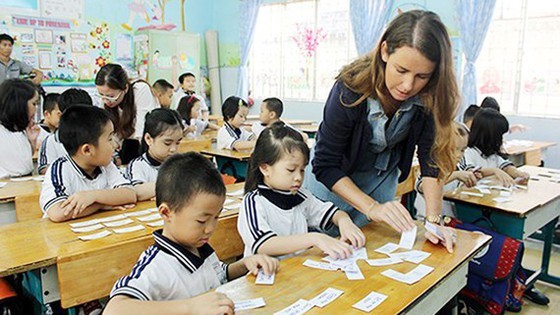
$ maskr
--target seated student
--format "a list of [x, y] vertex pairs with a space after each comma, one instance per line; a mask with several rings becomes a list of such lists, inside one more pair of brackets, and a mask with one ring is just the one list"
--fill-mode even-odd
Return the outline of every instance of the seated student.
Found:
[[[57, 159], [67, 154], [65, 149], [59, 139], [58, 132], [55, 131], [54, 133], [46, 137], [44, 141], [41, 144], [38, 155], [38, 170], [40, 174], [45, 174], [48, 166]], [[85, 90], [76, 88], [70, 88], [63, 92], [58, 99], [58, 107], [60, 112], [62, 113], [68, 108], [75, 105], [94, 105], [91, 97]], [[55, 127], [58, 128], [58, 120]]]
[[0, 178], [16, 177], [30, 175], [33, 171], [34, 167], [32, 157], [36, 149], [38, 136], [40, 132], [40, 127], [34, 123], [34, 117], [37, 105], [39, 101], [39, 95], [35, 86], [30, 81], [26, 81], [19, 79], [7, 79], [0, 86]]
[[109, 113], [103, 109], [92, 106], [75, 105], [65, 110], [61, 118], [58, 135], [68, 154], [56, 160], [48, 167], [42, 187], [40, 198], [40, 205], [45, 217], [49, 217], [53, 222], [60, 222], [89, 215], [107, 206], [127, 205], [136, 202], [136, 193], [128, 180], [123, 176], [112, 162], [112, 157], [115, 150], [114, 129]]
[[183, 154], [176, 154], [167, 159], [160, 168], [156, 184], [156, 204], [164, 222], [163, 230], [158, 230], [153, 233], [156, 242], [143, 253], [129, 275], [123, 277], [116, 282], [110, 294], [110, 300], [105, 310], [106, 315], [117, 314], [233, 314], [233, 302], [223, 294], [208, 291], [216, 288], [227, 281], [244, 275], [248, 272], [257, 275], [259, 267], [268, 275], [277, 271], [279, 266], [278, 260], [264, 255], [254, 255], [228, 265], [221, 262], [208, 242], [218, 223], [218, 218], [225, 202], [226, 189], [220, 174], [210, 161], [198, 153], [191, 152]]
[[155, 197], [155, 184], [160, 166], [168, 157], [177, 152], [178, 147], [183, 137], [183, 125], [177, 112], [169, 109], [160, 108], [153, 110], [146, 115], [145, 120], [142, 142], [142, 149], [144, 153], [139, 157], [131, 161], [127, 166], [126, 175], [134, 186], [137, 193], [137, 199], [140, 201], [149, 199]]
[[49, 93], [44, 97], [43, 104], [43, 116], [44, 118], [40, 121], [39, 125], [42, 129], [41, 133], [38, 139], [38, 143], [42, 143], [46, 137], [50, 134], [54, 133], [58, 127], [58, 123], [61, 115], [61, 112], [58, 105], [58, 99], [61, 95], [58, 93]]
[[480, 107], [474, 104], [472, 104], [467, 108], [463, 114], [463, 124], [470, 130], [472, 123], [472, 121], [477, 112], [480, 110]]
[[[482, 102], [480, 108], [490, 108], [500, 112], [500, 106], [498, 102], [495, 98], [491, 97], [485, 97]], [[509, 126], [509, 133], [520, 132], [521, 132], [525, 131], [529, 129], [526, 125], [520, 124], [514, 124]]]
[[190, 96], [184, 96], [180, 101], [177, 110], [182, 118], [185, 125], [185, 136], [189, 138], [199, 138], [206, 127], [208, 123], [204, 121], [199, 117], [200, 111], [200, 101], [196, 96], [192, 95]]
[[503, 142], [503, 134], [507, 133], [509, 129], [509, 125], [507, 119], [494, 109], [483, 108], [478, 111], [473, 120], [470, 132], [468, 146], [464, 154], [464, 162], [465, 168], [480, 167], [480, 172], [484, 177], [493, 176], [503, 185], [508, 187], [516, 183], [521, 184], [526, 184], [529, 179], [529, 174], [519, 170], [508, 160], [503, 158], [501, 150]]
[[[266, 128], [270, 126], [274, 123], [281, 120], [280, 119], [283, 112], [283, 104], [281, 100], [273, 97], [262, 100], [259, 116], [259, 122], [253, 123], [252, 127], [252, 131], [258, 139], [259, 134]], [[299, 132], [303, 136], [305, 142], [307, 142], [308, 136], [292, 126], [286, 123], [285, 124], [286, 126], [291, 128]]]
[[217, 134], [217, 149], [244, 150], [253, 149], [255, 145], [255, 135], [242, 127], [243, 123], [245, 122], [248, 111], [248, 104], [241, 98], [234, 96], [229, 96], [224, 102], [222, 106], [222, 112], [224, 119], [224, 125], [219, 130]]
[[170, 108], [174, 92], [173, 91], [173, 85], [164, 79], [160, 79], [156, 81], [155, 81], [153, 85], [154, 94], [155, 94], [158, 100], [161, 107], [164, 108]]
[[[338, 210], [336, 206], [330, 202], [323, 202], [301, 187], [306, 167], [309, 160], [309, 148], [299, 133], [293, 129], [285, 126], [281, 121], [264, 130], [258, 140], [248, 167], [244, 198], [238, 220], [238, 231], [245, 244], [244, 256], [258, 253], [276, 256], [289, 255], [313, 246], [317, 247], [333, 258], [348, 258], [352, 252], [352, 246], [359, 248], [365, 246], [365, 237], [346, 212]], [[341, 239], [339, 240], [318, 232], [308, 233], [308, 228], [327, 230], [333, 223], [340, 228]]]

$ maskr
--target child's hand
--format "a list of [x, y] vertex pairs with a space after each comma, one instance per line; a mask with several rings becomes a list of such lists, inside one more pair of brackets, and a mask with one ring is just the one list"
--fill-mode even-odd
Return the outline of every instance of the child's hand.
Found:
[[364, 235], [362, 231], [354, 224], [350, 218], [346, 217], [347, 218], [341, 218], [338, 225], [341, 235], [340, 240], [345, 242], [349, 242], [353, 247], [358, 248], [365, 246], [366, 240]]
[[257, 255], [250, 256], [243, 259], [243, 262], [248, 271], [252, 274], [256, 276], [259, 269], [263, 269], [264, 275], [270, 275], [278, 271], [279, 267], [279, 262], [277, 258], [274, 258], [267, 255], [259, 254], [255, 254]]
[[27, 128], [25, 133], [28, 139], [33, 145], [34, 147], [36, 144], [36, 142], [40, 132], [40, 127], [32, 121], [31, 121]]
[[215, 292], [208, 292], [189, 299], [185, 301], [187, 305], [184, 310], [188, 310], [188, 313], [191, 314], [212, 315], [219, 314], [226, 314], [230, 315], [234, 314], [234, 302], [225, 295], [226, 294]]
[[495, 175], [497, 181], [503, 186], [505, 187], [509, 187], [515, 184], [514, 180], [509, 174], [504, 171], [500, 169], [495, 169], [494, 173], [494, 177]]
[[474, 171], [454, 171], [455, 175], [458, 180], [462, 182], [465, 186], [470, 188], [471, 187], [475, 186], [477, 182], [477, 178]]
[[335, 259], [344, 259], [349, 258], [352, 254], [352, 246], [342, 240], [338, 240], [329, 236], [325, 234], [319, 233], [310, 233], [310, 237], [313, 237], [313, 244], [320, 249], [325, 253], [331, 257]]
[[72, 218], [75, 218], [83, 211], [88, 207], [96, 202], [96, 198], [95, 194], [90, 191], [81, 191], [74, 194], [69, 197], [61, 203], [61, 207], [64, 211], [64, 216], [67, 216], [71, 214]]
[[515, 181], [517, 184], [526, 185], [528, 182], [530, 178], [530, 174], [526, 172], [518, 171], [516, 176]]

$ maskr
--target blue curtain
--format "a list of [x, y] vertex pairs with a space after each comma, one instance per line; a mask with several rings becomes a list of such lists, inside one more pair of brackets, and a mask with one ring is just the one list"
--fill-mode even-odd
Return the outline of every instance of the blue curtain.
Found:
[[457, 0], [457, 13], [459, 24], [463, 51], [466, 61], [463, 72], [463, 81], [461, 91], [461, 96], [463, 101], [461, 114], [465, 108], [471, 104], [477, 104], [476, 73], [475, 63], [480, 53], [482, 47], [493, 15], [496, 0]]
[[355, 41], [358, 54], [361, 55], [365, 54], [373, 50], [377, 42], [381, 36], [385, 26], [388, 22], [391, 15], [391, 10], [393, 6], [393, 0], [350, 0], [350, 15]]
[[240, 23], [240, 64], [238, 76], [237, 96], [238, 96], [246, 100], [248, 99], [249, 84], [248, 79], [248, 72], [247, 68], [250, 49], [252, 42], [259, 9], [259, 8], [263, 0], [242, 0], [240, 3], [240, 11], [242, 15]]

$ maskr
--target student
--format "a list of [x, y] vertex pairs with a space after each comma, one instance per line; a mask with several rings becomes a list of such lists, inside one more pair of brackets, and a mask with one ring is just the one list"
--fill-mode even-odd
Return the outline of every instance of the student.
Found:
[[156, 81], [155, 81], [153, 85], [153, 89], [161, 107], [164, 108], [170, 108], [173, 96], [173, 85], [164, 79], [160, 79]]
[[[41, 144], [38, 155], [38, 172], [41, 174], [45, 174], [48, 166], [57, 159], [67, 154], [67, 153], [59, 139], [58, 133], [56, 130], [54, 133], [46, 137], [44, 141]], [[63, 92], [58, 99], [58, 108], [61, 113], [65, 111], [68, 108], [75, 105], [93, 105], [93, 101], [90, 95], [85, 90], [76, 88], [70, 88]], [[55, 127], [58, 128], [58, 120]]]
[[[259, 116], [259, 122], [253, 123], [252, 127], [252, 131], [257, 139], [260, 134], [265, 128], [270, 126], [277, 121], [281, 121], [280, 118], [283, 112], [283, 104], [281, 100], [273, 97], [262, 100]], [[299, 132], [307, 143], [308, 137], [306, 134], [302, 132], [287, 123], [283, 123], [288, 127], [289, 127]]]
[[516, 183], [522, 184], [526, 184], [529, 178], [529, 174], [519, 170], [508, 160], [503, 158], [501, 150], [503, 142], [503, 135], [509, 131], [509, 125], [507, 119], [494, 109], [483, 108], [478, 111], [473, 120], [470, 133], [468, 145], [464, 155], [464, 163], [466, 168], [475, 167], [481, 167], [480, 172], [484, 177], [493, 176], [503, 185], [508, 187]]
[[[500, 112], [500, 106], [498, 102], [495, 98], [489, 96], [484, 98], [481, 104], [480, 108], [490, 108]], [[509, 132], [510, 133], [518, 132], [522, 132], [527, 130], [529, 129], [526, 125], [520, 124], [512, 124], [514, 125], [510, 125]]]
[[138, 201], [149, 199], [155, 197], [155, 184], [160, 166], [168, 157], [177, 152], [178, 147], [183, 137], [183, 127], [180, 116], [176, 111], [164, 108], [160, 108], [152, 111], [146, 115], [142, 143], [143, 154], [129, 163], [127, 168], [126, 175], [136, 189]]
[[185, 133], [186, 137], [191, 138], [196, 138], [200, 137], [202, 133], [208, 124], [199, 117], [200, 111], [200, 101], [194, 94], [189, 96], [184, 96], [180, 101], [177, 110], [182, 118], [185, 124]]
[[[365, 237], [361, 231], [352, 221], [348, 214], [339, 210], [330, 202], [323, 202], [301, 187], [306, 166], [309, 159], [309, 149], [302, 136], [295, 130], [285, 126], [283, 122], [278, 122], [264, 130], [258, 140], [249, 165], [245, 187], [245, 194], [238, 220], [238, 231], [245, 244], [244, 256], [258, 253], [276, 256], [289, 255], [313, 246], [317, 247], [333, 258], [348, 258], [352, 251], [350, 244], [357, 248], [365, 246]], [[327, 230], [333, 223], [340, 228], [341, 239], [339, 240], [318, 232], [308, 233], [308, 228]]]
[[248, 104], [242, 99], [235, 96], [229, 96], [224, 102], [222, 106], [222, 112], [224, 119], [224, 124], [217, 133], [217, 145], [218, 149], [243, 150], [253, 149], [255, 145], [255, 139], [254, 134], [241, 127], [245, 121], [248, 111]]
[[36, 149], [38, 136], [40, 132], [40, 127], [35, 124], [33, 119], [39, 99], [39, 95], [36, 88], [30, 81], [26, 81], [19, 79], [10, 79], [3, 82], [0, 87], [0, 178], [16, 177], [30, 175], [34, 169], [32, 156]]
[[177, 109], [180, 101], [185, 95], [189, 96], [194, 95], [200, 100], [201, 112], [201, 118], [208, 121], [208, 116], [209, 112], [207, 104], [205, 102], [203, 97], [195, 93], [196, 85], [196, 78], [193, 72], [187, 72], [182, 74], [178, 77], [179, 87], [173, 96], [172, 105], [172, 109]]
[[248, 271], [256, 275], [260, 267], [266, 275], [276, 272], [280, 266], [278, 260], [264, 255], [254, 255], [228, 265], [221, 262], [208, 242], [218, 223], [218, 219], [225, 200], [226, 189], [219, 173], [211, 162], [198, 153], [190, 152], [172, 156], [163, 163], [156, 182], [156, 204], [164, 222], [163, 230], [158, 230], [153, 233], [156, 242], [143, 253], [129, 275], [123, 277], [115, 283], [110, 295], [110, 300], [105, 310], [106, 315], [117, 314], [233, 314], [233, 302], [223, 294], [212, 292], [204, 293], [216, 288], [227, 281], [245, 275]]
[[477, 112], [480, 110], [480, 107], [475, 104], [472, 104], [466, 109], [463, 115], [463, 122], [468, 129], [469, 130], [470, 130], [472, 123], [472, 121]]
[[68, 154], [56, 160], [48, 167], [42, 187], [40, 202], [44, 217], [48, 217], [55, 222], [60, 222], [93, 214], [107, 206], [113, 206], [130, 204], [136, 202], [136, 194], [129, 181], [123, 176], [112, 162], [112, 158], [115, 147], [113, 124], [107, 111], [97, 107], [76, 105], [65, 110], [61, 118], [58, 135]]
[[[467, 169], [467, 167], [464, 163], [463, 156], [468, 144], [469, 133], [467, 127], [461, 123], [456, 123], [456, 134], [454, 134], [456, 141], [456, 153], [457, 169], [447, 177], [444, 188], [444, 191], [451, 191], [457, 188], [461, 185], [468, 187], [473, 187], [481, 177], [481, 173], [472, 166]], [[415, 184], [417, 192], [419, 193], [416, 197], [414, 205], [417, 211], [417, 219], [424, 220], [426, 215], [425, 206], [425, 201], [423, 196], [422, 179], [420, 176]], [[456, 215], [453, 203], [445, 200], [443, 200], [442, 215], [447, 216], [456, 217]]]
[[48, 93], [45, 97], [43, 101], [43, 116], [44, 118], [39, 125], [41, 128], [49, 134], [54, 133], [58, 127], [58, 123], [61, 115], [62, 114], [59, 108], [58, 101], [60, 94], [58, 93]]

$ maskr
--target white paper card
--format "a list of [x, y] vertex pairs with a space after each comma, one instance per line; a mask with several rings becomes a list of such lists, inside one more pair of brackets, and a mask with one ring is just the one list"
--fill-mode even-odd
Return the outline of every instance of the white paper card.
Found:
[[102, 224], [108, 227], [117, 227], [132, 223], [134, 222], [134, 221], [128, 218], [123, 220], [117, 221], [105, 222]]
[[238, 202], [238, 200], [227, 198], [224, 203], [224, 205], [227, 205], [231, 203]]
[[379, 253], [388, 255], [399, 248], [399, 247], [397, 244], [390, 242], [383, 246], [374, 250], [374, 251]]
[[150, 221], [159, 220], [161, 219], [161, 215], [158, 213], [152, 213], [152, 214], [145, 216], [135, 218], [139, 220], [139, 221], [146, 222]]
[[493, 199], [494, 201], [498, 203], [502, 203], [511, 202], [512, 200], [511, 198], [505, 197], [497, 197]]
[[133, 217], [147, 215], [151, 213], [152, 213], [151, 209], [146, 209], [148, 210], [144, 210], [138, 211], [125, 213], [124, 215], [128, 217]]
[[147, 225], [153, 227], [159, 227], [164, 225], [164, 221], [163, 220], [159, 220], [159, 221], [148, 222]]
[[11, 181], [16, 182], [23, 182], [32, 180], [32, 177], [28, 176], [29, 177], [20, 177], [10, 178]]
[[323, 262], [319, 262], [309, 259], [308, 259], [302, 264], [305, 266], [317, 269], [328, 270], [330, 271], [339, 269], [335, 266], [332, 266], [331, 264]]
[[414, 245], [416, 237], [417, 231], [417, 226], [414, 226], [414, 228], [408, 231], [402, 232], [399, 244], [399, 247], [407, 249], [412, 249]]
[[113, 221], [126, 219], [126, 216], [123, 214], [118, 214], [120, 215], [116, 215], [103, 218], [97, 219], [97, 221], [102, 223], [103, 222], [109, 222]]
[[79, 236], [79, 239], [86, 241], [89, 240], [93, 240], [97, 239], [102, 238], [111, 234], [112, 233], [106, 230], [104, 230], [102, 231], [94, 234], [86, 235]]
[[259, 269], [255, 282], [255, 284], [267, 285], [271, 285], [274, 284], [275, 277], [275, 273], [269, 274], [271, 275], [266, 275], [262, 269]]
[[509, 197], [513, 194], [511, 192], [507, 191], [500, 191], [500, 196], [503, 197]]
[[430, 222], [426, 221], [425, 226], [426, 230], [430, 232], [432, 234], [436, 236], [441, 240], [444, 240], [445, 238], [443, 234], [440, 230], [438, 230], [436, 225]]
[[328, 288], [317, 296], [309, 301], [312, 304], [318, 307], [322, 308], [330, 303], [336, 299], [341, 295], [345, 292], [344, 291], [332, 288]]
[[403, 262], [403, 260], [395, 257], [389, 257], [391, 258], [373, 259], [369, 259], [365, 261], [371, 266], [384, 266], [401, 263]]
[[136, 225], [134, 226], [124, 228], [114, 229], [113, 230], [114, 232], [120, 234], [132, 232], [141, 230], [145, 229], [144, 226], [140, 225]]
[[243, 300], [234, 302], [234, 306], [236, 312], [237, 311], [252, 309], [263, 307], [266, 305], [266, 304], [263, 298], [254, 298], [256, 299]]
[[229, 192], [227, 192], [227, 196], [235, 197], [242, 196], [244, 192], [243, 189], [240, 189], [235, 191]]
[[83, 222], [69, 223], [69, 226], [72, 228], [76, 228], [88, 226], [96, 224], [97, 224], [100, 222], [96, 219], [92, 220], [84, 221]]
[[401, 282], [409, 284], [413, 284], [420, 280], [434, 270], [434, 268], [424, 265], [418, 265], [416, 268], [405, 274], [396, 271], [391, 269], [385, 270], [381, 274], [385, 276]]
[[99, 224], [94, 224], [96, 225], [84, 226], [86, 227], [71, 228], [72, 231], [76, 233], [81, 233], [94, 231], [99, 229], [103, 228], [103, 225]]
[[239, 209], [241, 205], [241, 203], [233, 203], [235, 204], [224, 205], [224, 209], [227, 210], [232, 210]]
[[298, 301], [284, 309], [278, 312], [274, 313], [274, 315], [298, 315], [306, 313], [308, 311], [314, 307], [314, 305], [308, 301], [303, 299], [299, 299]]
[[370, 312], [384, 301], [387, 297], [387, 296], [373, 291], [364, 298], [352, 306], [355, 308], [368, 313]]
[[346, 275], [348, 280], [363, 280], [365, 279], [359, 267], [356, 263], [352, 263], [352, 264], [345, 266], [347, 267], [342, 268]]
[[150, 208], [152, 209], [147, 209], [152, 213], [158, 213], [158, 211], [159, 213], [158, 208]]
[[425, 259], [431, 255], [431, 253], [425, 252], [418, 250], [413, 250], [411, 251], [393, 254], [389, 255], [393, 258], [397, 258], [400, 259], [417, 264], [421, 262]]
[[485, 196], [481, 193], [472, 192], [468, 191], [462, 191], [461, 194], [466, 195], [477, 197], [482, 197]]
[[365, 247], [361, 247], [363, 248], [355, 249], [352, 253], [352, 254], [349, 258], [343, 259], [335, 259], [329, 256], [323, 258], [323, 260], [328, 261], [331, 265], [342, 269], [347, 266], [354, 263], [356, 260], [363, 259], [368, 259], [367, 254]]
[[6, 186], [7, 184], [7, 182], [0, 182], [0, 188], [2, 188]]
[[485, 194], [491, 194], [491, 190], [490, 190], [487, 188], [476, 187], [479, 191], [480, 193]]

